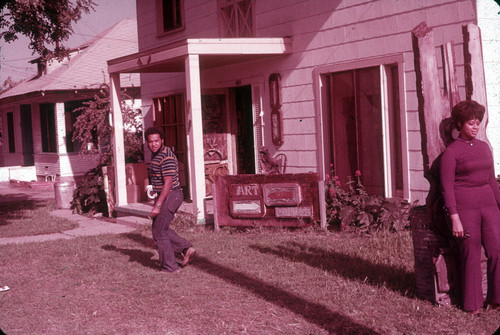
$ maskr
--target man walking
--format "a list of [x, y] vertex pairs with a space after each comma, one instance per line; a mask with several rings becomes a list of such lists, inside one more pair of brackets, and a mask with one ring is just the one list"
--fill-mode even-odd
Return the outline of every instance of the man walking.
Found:
[[196, 254], [196, 250], [193, 248], [191, 243], [178, 235], [169, 226], [176, 212], [183, 201], [183, 193], [180, 185], [178, 171], [178, 162], [176, 157], [170, 148], [164, 145], [164, 133], [161, 128], [151, 127], [146, 130], [145, 137], [148, 147], [152, 153], [152, 160], [148, 171], [153, 190], [157, 195], [153, 208], [150, 215], [153, 221], [152, 228], [152, 234], [158, 248], [161, 271], [170, 272], [176, 272], [180, 271], [179, 265], [176, 260], [175, 253], [184, 255], [180, 266], [186, 266]]

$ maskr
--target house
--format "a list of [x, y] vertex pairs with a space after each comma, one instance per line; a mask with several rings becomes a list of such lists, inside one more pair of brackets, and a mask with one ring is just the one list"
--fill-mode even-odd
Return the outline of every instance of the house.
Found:
[[[139, 52], [107, 61], [115, 110], [119, 110], [118, 92], [122, 84], [119, 76], [128, 73], [141, 73], [142, 107], [145, 128], [154, 125], [162, 126], [167, 133], [166, 144], [174, 147], [183, 167], [185, 183], [200, 221], [204, 220], [204, 202], [209, 191], [210, 177], [216, 173], [243, 174], [259, 173], [258, 150], [264, 145], [271, 155], [286, 157], [286, 173], [315, 172], [323, 179], [333, 169], [343, 183], [358, 170], [362, 173], [362, 181], [369, 193], [424, 202], [429, 185], [424, 175], [412, 31], [423, 21], [433, 29], [437, 55], [445, 42], [454, 41], [459, 92], [463, 100], [466, 96], [463, 26], [473, 23], [482, 28], [482, 41], [490, 121], [488, 130], [496, 161], [496, 170], [500, 173], [500, 101], [494, 92], [498, 87], [499, 60], [497, 56], [500, 22], [497, 13], [500, 9], [493, 0], [437, 0], [433, 1], [369, 0], [136, 0]], [[124, 162], [121, 154], [115, 154], [116, 179], [124, 179]], [[126, 205], [125, 187], [117, 185], [117, 205]], [[116, 132], [115, 142], [120, 153], [121, 134]], [[119, 117], [115, 119], [115, 129], [120, 128]], [[443, 73], [443, 63], [438, 63], [439, 71]]]
[[[3, 143], [0, 155], [0, 166], [8, 167], [19, 166], [33, 166], [38, 179], [72, 179], [81, 175], [97, 165], [97, 160], [79, 155], [79, 150], [82, 145], [93, 145], [80, 143], [72, 140], [72, 128], [77, 116], [73, 111], [101, 91], [102, 85], [108, 81], [106, 60], [131, 53], [137, 52], [137, 29], [136, 18], [123, 20], [82, 45], [71, 50], [69, 58], [59, 61], [53, 61], [44, 66], [39, 59], [32, 61], [38, 64], [38, 74], [32, 78], [21, 83], [0, 96], [0, 109], [3, 133]], [[123, 74], [122, 79], [122, 88], [127, 90], [127, 94], [134, 98], [140, 98], [140, 84], [139, 75]]]

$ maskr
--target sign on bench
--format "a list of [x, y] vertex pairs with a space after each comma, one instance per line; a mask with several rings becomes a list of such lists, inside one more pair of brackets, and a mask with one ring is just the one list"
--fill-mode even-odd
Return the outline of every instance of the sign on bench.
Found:
[[314, 173], [296, 174], [254, 175], [234, 175], [218, 176], [215, 181], [214, 188], [214, 225], [216, 230], [221, 226], [268, 226], [291, 227], [305, 227], [319, 220], [318, 175]]

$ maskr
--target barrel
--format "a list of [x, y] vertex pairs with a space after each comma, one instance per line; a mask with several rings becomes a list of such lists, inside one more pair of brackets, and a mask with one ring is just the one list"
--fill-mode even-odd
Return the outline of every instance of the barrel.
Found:
[[75, 183], [73, 182], [55, 182], [54, 185], [55, 196], [56, 204], [58, 208], [70, 208], [71, 206], [71, 202], [73, 199], [73, 194], [75, 187]]

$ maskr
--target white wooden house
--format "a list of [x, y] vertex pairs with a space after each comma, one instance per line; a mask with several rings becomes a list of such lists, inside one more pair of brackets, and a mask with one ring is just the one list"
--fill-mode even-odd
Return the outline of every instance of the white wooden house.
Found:
[[[0, 158], [1, 166], [35, 166], [37, 178], [68, 179], [81, 175], [97, 165], [97, 160], [89, 156], [83, 157], [78, 154], [81, 143], [72, 142], [72, 127], [77, 117], [73, 110], [82, 106], [82, 102], [90, 100], [95, 94], [100, 92], [102, 83], [109, 83], [106, 60], [137, 51], [137, 26], [135, 17], [121, 21], [87, 42], [70, 51], [70, 57], [59, 62], [54, 61], [45, 66], [41, 65], [39, 59], [32, 61], [38, 63], [38, 74], [32, 78], [21, 83], [0, 96], [0, 109], [3, 133], [3, 143]], [[123, 74], [122, 85], [133, 98], [140, 98], [140, 84], [139, 75]]]
[[[489, 135], [495, 152], [496, 168], [500, 173], [500, 103], [498, 93], [500, 63], [496, 53], [499, 48], [499, 6], [491, 0], [168, 0], [136, 0], [139, 52], [107, 61], [114, 97], [114, 109], [118, 110], [118, 90], [123, 85], [118, 76], [128, 73], [141, 73], [142, 107], [145, 128], [155, 124], [167, 130], [167, 145], [174, 146], [184, 169], [187, 186], [200, 220], [204, 220], [204, 200], [210, 190], [206, 185], [211, 174], [220, 169], [231, 174], [259, 173], [258, 148], [265, 145], [271, 154], [286, 156], [286, 173], [317, 172], [323, 179], [333, 168], [342, 181], [359, 169], [362, 174], [362, 181], [370, 193], [423, 201], [430, 185], [424, 177], [412, 35], [412, 30], [422, 21], [434, 30], [437, 54], [444, 43], [454, 40], [460, 95], [465, 100], [463, 38], [462, 26], [472, 23], [483, 29], [482, 42], [488, 95]], [[116, 179], [123, 180], [125, 174], [121, 133], [116, 131]], [[126, 205], [125, 186], [118, 184], [117, 205]], [[114, 113], [115, 130], [121, 127], [120, 114]]]

